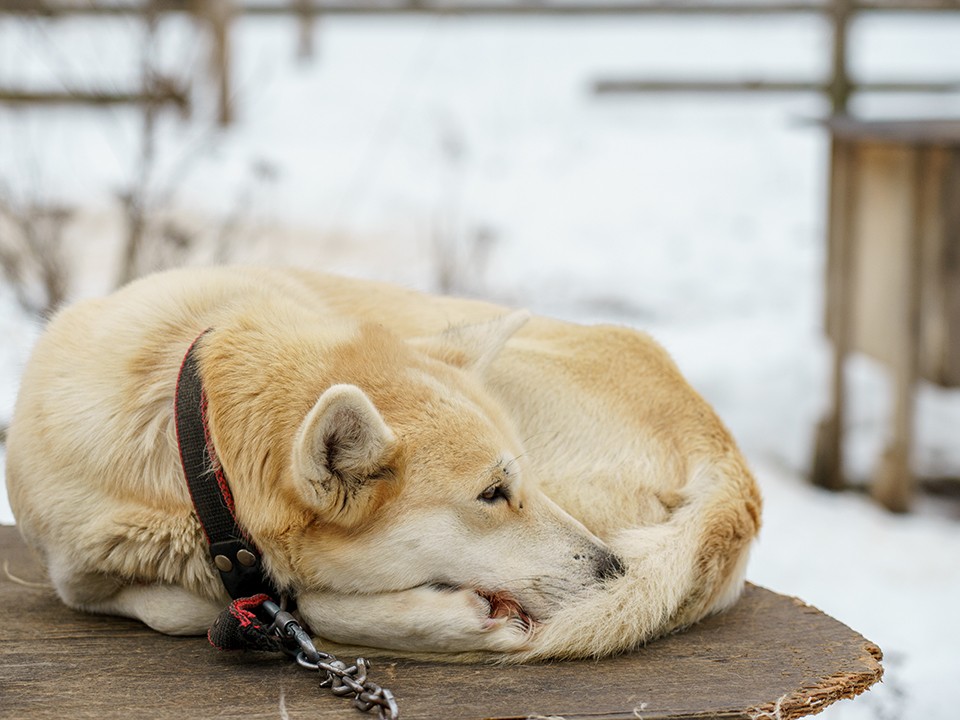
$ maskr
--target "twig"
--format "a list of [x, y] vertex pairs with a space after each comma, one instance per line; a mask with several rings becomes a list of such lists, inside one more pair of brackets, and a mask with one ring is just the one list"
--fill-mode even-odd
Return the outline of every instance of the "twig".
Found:
[[4, 559], [3, 564], [3, 571], [4, 575], [9, 581], [27, 588], [47, 590], [53, 590], [53, 586], [48, 582], [39, 582], [29, 581], [12, 574], [9, 568], [9, 560]]

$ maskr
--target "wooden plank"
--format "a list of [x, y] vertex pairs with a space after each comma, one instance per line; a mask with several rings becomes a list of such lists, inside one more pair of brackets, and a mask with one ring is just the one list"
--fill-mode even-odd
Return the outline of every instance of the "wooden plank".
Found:
[[960, 387], [960, 143], [945, 151], [946, 157], [940, 202], [943, 210], [943, 270], [942, 283], [944, 290], [944, 313], [947, 338], [945, 342], [944, 359], [944, 382], [951, 387]]
[[793, 80], [771, 80], [755, 79], [733, 80], [659, 79], [629, 78], [608, 78], [595, 81], [593, 85], [593, 91], [598, 94], [665, 93], [730, 93], [743, 92], [747, 93], [760, 92], [786, 93], [805, 92], [825, 92], [829, 86], [817, 81]]
[[852, 241], [857, 244], [856, 260], [852, 268], [853, 298], [853, 347], [891, 367], [899, 361], [896, 343], [892, 341], [892, 329], [906, 326], [905, 315], [910, 284], [907, 271], [915, 220], [916, 152], [909, 147], [878, 142], [858, 142], [854, 149], [853, 183], [851, 187], [856, 201]]
[[842, 83], [787, 79], [779, 80], [757, 79], [727, 80], [621, 78], [604, 78], [594, 82], [592, 88], [595, 94], [671, 93], [803, 93], [816, 92], [828, 95], [837, 112], [843, 112], [850, 93], [928, 93], [955, 92], [960, 90], [960, 83], [952, 82], [893, 81], [855, 82], [844, 79]]
[[[799, 0], [776, 2], [725, 0], [714, 2], [674, 2], [670, 0], [603, 2], [549, 2], [538, 0], [510, 0], [487, 2], [482, 1], [450, 0], [443, 2], [428, 2], [421, 0], [401, 0], [390, 2], [375, 0], [307, 0], [301, 5], [298, 0], [285, 4], [248, 0], [236, 3], [238, 13], [252, 15], [283, 16], [296, 14], [319, 15], [391, 15], [432, 14], [467, 16], [521, 16], [525, 15], [580, 16], [612, 15], [715, 16], [826, 14], [831, 12], [831, 3], [821, 0]], [[144, 12], [145, 0], [95, 0], [80, 2], [65, 0], [0, 0], [0, 14], [11, 14], [56, 17], [76, 15], [99, 16], [140, 15]], [[950, 12], [960, 9], [955, 0], [862, 0], [852, 3], [852, 9], [859, 12], [908, 13]], [[191, 0], [151, 0], [155, 12], [190, 12]]]
[[956, 0], [862, 0], [852, 3], [854, 10], [870, 11], [924, 12], [929, 11], [954, 11], [960, 8]]
[[889, 288], [899, 300], [895, 313], [883, 318], [887, 324], [886, 337], [894, 385], [894, 396], [892, 436], [883, 454], [871, 486], [871, 495], [890, 511], [904, 512], [909, 509], [914, 489], [914, 480], [910, 466], [913, 441], [914, 408], [914, 393], [919, 371], [918, 362], [920, 338], [920, 269], [921, 247], [926, 223], [923, 211], [928, 159], [924, 151], [920, 149], [909, 153], [908, 183], [900, 191], [908, 197], [906, 204], [911, 214], [908, 231], [900, 240], [903, 247], [894, 249], [895, 261], [899, 263], [897, 287]]
[[[431, 2], [420, 0], [402, 0], [391, 2], [363, 0], [309, 0], [287, 4], [249, 1], [236, 3], [238, 12], [251, 15], [385, 15], [434, 14], [482, 16], [513, 15], [713, 15], [755, 15], [825, 13], [829, 5], [821, 0], [796, 0], [772, 3], [754, 1], [740, 2], [683, 2], [659, 1], [639, 2], [628, 0], [617, 2], [542, 2], [538, 0], [511, 0], [490, 2], [458, 0]], [[77, 15], [119, 15], [142, 14], [145, 2], [141, 1], [106, 0], [74, 3], [63, 0], [0, 0], [0, 12], [52, 16]], [[191, 0], [154, 0], [154, 6], [158, 12], [189, 12]], [[922, 0], [918, 9], [939, 9], [940, 0]]]
[[944, 386], [949, 383], [948, 346], [950, 339], [950, 318], [948, 314], [948, 249], [945, 245], [945, 221], [949, 210], [942, 205], [950, 153], [942, 146], [921, 146], [919, 152], [923, 160], [921, 164], [922, 174], [919, 179], [918, 216], [920, 225], [917, 236], [919, 247], [919, 276], [921, 280], [918, 285], [920, 315], [919, 319], [918, 366], [921, 377]]
[[92, 91], [58, 90], [36, 91], [0, 88], [0, 105], [24, 105], [41, 106], [84, 105], [104, 107], [129, 104], [173, 105], [185, 114], [189, 109], [189, 100], [187, 94], [183, 91], [171, 89], [158, 92], [132, 91]]
[[863, 120], [851, 117], [833, 117], [823, 122], [834, 137], [848, 140], [907, 143], [919, 145], [945, 145], [960, 146], [960, 120], [949, 118], [935, 118], [912, 120]]
[[[636, 718], [678, 720], [685, 718], [751, 718], [779, 707], [778, 719], [788, 720], [818, 711], [838, 699], [861, 693], [881, 678], [880, 649], [846, 626], [802, 602], [751, 585], [735, 609], [627, 655], [606, 660], [500, 667], [480, 664], [462, 665], [383, 658], [374, 662], [374, 679], [396, 692], [404, 720], [435, 718], [527, 718], [531, 716], [562, 716], [568, 720]], [[217, 652], [202, 639], [161, 636], [130, 620], [81, 614], [62, 607], [52, 590], [21, 585], [4, 574], [0, 578], [0, 601], [6, 612], [0, 628], [0, 701], [5, 716], [39, 718], [171, 718], [224, 716], [254, 718], [363, 718], [344, 701], [317, 688], [317, 677], [274, 655]], [[0, 559], [14, 576], [32, 582], [43, 582], [43, 572], [27, 553], [14, 527], [0, 527]]]

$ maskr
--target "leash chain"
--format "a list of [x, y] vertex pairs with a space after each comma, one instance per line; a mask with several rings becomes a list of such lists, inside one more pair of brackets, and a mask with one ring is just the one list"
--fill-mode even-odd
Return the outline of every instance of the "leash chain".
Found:
[[331, 654], [317, 650], [310, 637], [299, 624], [294, 617], [273, 602], [268, 600], [261, 605], [271, 619], [273, 631], [282, 639], [295, 642], [300, 650], [290, 652], [301, 667], [320, 672], [320, 687], [329, 688], [334, 695], [342, 697], [353, 695], [353, 705], [362, 712], [368, 712], [376, 706], [379, 720], [399, 720], [399, 708], [393, 693], [368, 679], [371, 664], [362, 657], [356, 659], [354, 664], [349, 666]]
[[329, 687], [334, 695], [341, 696], [353, 695], [354, 707], [363, 712], [369, 712], [373, 707], [377, 707], [379, 720], [399, 720], [399, 709], [392, 692], [369, 680], [366, 675], [371, 667], [368, 661], [361, 657], [355, 660], [355, 664], [350, 666], [330, 654], [318, 651], [320, 658], [314, 662], [308, 660], [305, 651], [297, 652], [296, 660], [299, 665], [310, 670], [318, 670], [321, 676], [320, 687]]

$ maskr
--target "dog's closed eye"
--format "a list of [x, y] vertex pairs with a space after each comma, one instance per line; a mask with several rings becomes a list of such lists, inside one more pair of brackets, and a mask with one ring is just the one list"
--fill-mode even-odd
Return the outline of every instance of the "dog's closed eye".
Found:
[[494, 483], [489, 486], [479, 495], [477, 499], [483, 502], [492, 504], [501, 501], [509, 501], [509, 491], [502, 483]]

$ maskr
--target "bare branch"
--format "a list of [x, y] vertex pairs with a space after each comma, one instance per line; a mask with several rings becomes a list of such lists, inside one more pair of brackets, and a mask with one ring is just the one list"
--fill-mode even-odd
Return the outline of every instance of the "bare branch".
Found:
[[57, 206], [32, 205], [17, 207], [0, 187], [0, 265], [4, 279], [11, 288], [19, 305], [30, 314], [46, 317], [65, 300], [70, 283], [69, 271], [64, 257], [63, 229], [73, 213], [70, 209]]

